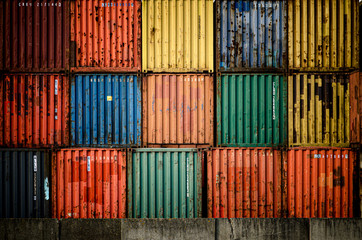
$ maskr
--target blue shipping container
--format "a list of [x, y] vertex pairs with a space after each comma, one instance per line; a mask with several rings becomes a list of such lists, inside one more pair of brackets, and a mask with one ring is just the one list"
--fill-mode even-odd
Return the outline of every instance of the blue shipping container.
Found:
[[287, 40], [286, 36], [287, 26], [287, 2], [282, 0], [276, 1], [262, 1], [258, 0], [250, 1], [231, 1], [223, 0], [216, 1], [217, 35], [217, 48], [216, 53], [217, 65], [221, 71], [238, 71], [253, 70], [262, 68], [268, 71], [272, 69], [283, 71], [281, 70], [286, 66], [287, 54]]
[[114, 145], [131, 146], [136, 146], [141, 145], [141, 79], [134, 75], [110, 75], [99, 74], [95, 75], [77, 75], [72, 78], [71, 85], [71, 146], [110, 146]]

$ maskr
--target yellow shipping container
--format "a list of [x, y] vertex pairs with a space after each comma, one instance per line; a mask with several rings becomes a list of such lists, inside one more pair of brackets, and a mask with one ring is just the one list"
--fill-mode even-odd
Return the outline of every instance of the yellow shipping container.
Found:
[[213, 0], [143, 0], [142, 5], [142, 50], [143, 54], [142, 59], [142, 66], [143, 72], [213, 72]]
[[359, 69], [359, 9], [358, 0], [288, 0], [288, 35], [289, 57], [289, 68], [304, 71], [333, 71], [355, 69]]
[[288, 76], [288, 112], [289, 146], [294, 147], [319, 146], [348, 147], [350, 143], [350, 119], [349, 74], [325, 74], [321, 75], [299, 74]]

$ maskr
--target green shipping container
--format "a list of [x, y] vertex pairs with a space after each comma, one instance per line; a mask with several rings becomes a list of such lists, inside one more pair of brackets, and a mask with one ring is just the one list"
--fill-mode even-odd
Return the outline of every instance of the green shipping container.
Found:
[[127, 186], [128, 218], [190, 218], [201, 217], [202, 211], [202, 207], [201, 203], [202, 199], [201, 181], [202, 167], [201, 161], [202, 157], [201, 152], [196, 149], [164, 149], [155, 148], [151, 149], [131, 149], [128, 155], [127, 166]]
[[274, 74], [223, 74], [217, 78], [217, 145], [229, 147], [262, 147], [283, 146], [287, 144], [287, 83], [282, 75]]

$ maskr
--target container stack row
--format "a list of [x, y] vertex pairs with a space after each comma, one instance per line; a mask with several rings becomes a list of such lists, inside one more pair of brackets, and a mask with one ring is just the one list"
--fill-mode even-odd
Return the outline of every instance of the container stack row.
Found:
[[4, 0], [0, 4], [0, 64], [0, 217], [108, 218], [279, 217], [360, 217], [360, 155], [362, 127], [362, 76], [359, 72], [360, 46], [359, 4], [357, 0], [314, 0], [243, 1], [233, 0], [130, 0], [90, 1]]

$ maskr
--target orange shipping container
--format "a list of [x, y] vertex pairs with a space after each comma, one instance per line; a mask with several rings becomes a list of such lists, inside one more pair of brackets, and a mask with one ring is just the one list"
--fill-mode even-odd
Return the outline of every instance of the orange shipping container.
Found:
[[356, 164], [356, 153], [347, 148], [327, 148], [323, 149], [313, 148], [293, 148], [288, 151], [288, 157], [283, 159], [283, 211], [287, 217], [308, 218], [348, 218], [353, 217], [353, 194], [354, 182], [353, 177], [356, 173], [354, 171]]
[[126, 218], [126, 150], [121, 150], [94, 148], [75, 148], [73, 149], [64, 149], [54, 152], [52, 156], [52, 216], [59, 219], [62, 218]]
[[350, 107], [351, 105], [350, 115], [351, 143], [358, 143], [362, 144], [362, 90], [362, 73], [357, 72], [350, 75]]
[[71, 1], [71, 67], [78, 72], [83, 71], [141, 71], [141, 0], [135, 0], [124, 1], [114, 0], [108, 1], [86, 0]]
[[214, 85], [212, 76], [204, 74], [152, 74], [146, 76], [143, 80], [143, 110], [142, 114], [143, 128], [143, 141], [144, 145], [173, 145], [177, 144], [182, 145], [212, 145], [214, 140], [213, 135], [214, 111]]
[[264, 218], [274, 218], [282, 216], [281, 167], [282, 160], [282, 155], [281, 151], [270, 148], [212, 148], [207, 151], [207, 216], [210, 218], [253, 218], [257, 217]]
[[10, 74], [8, 75], [3, 75], [0, 80], [0, 146], [11, 147], [46, 147], [54, 145], [61, 146], [65, 146], [69, 145], [69, 79], [65, 75], [47, 74]]

